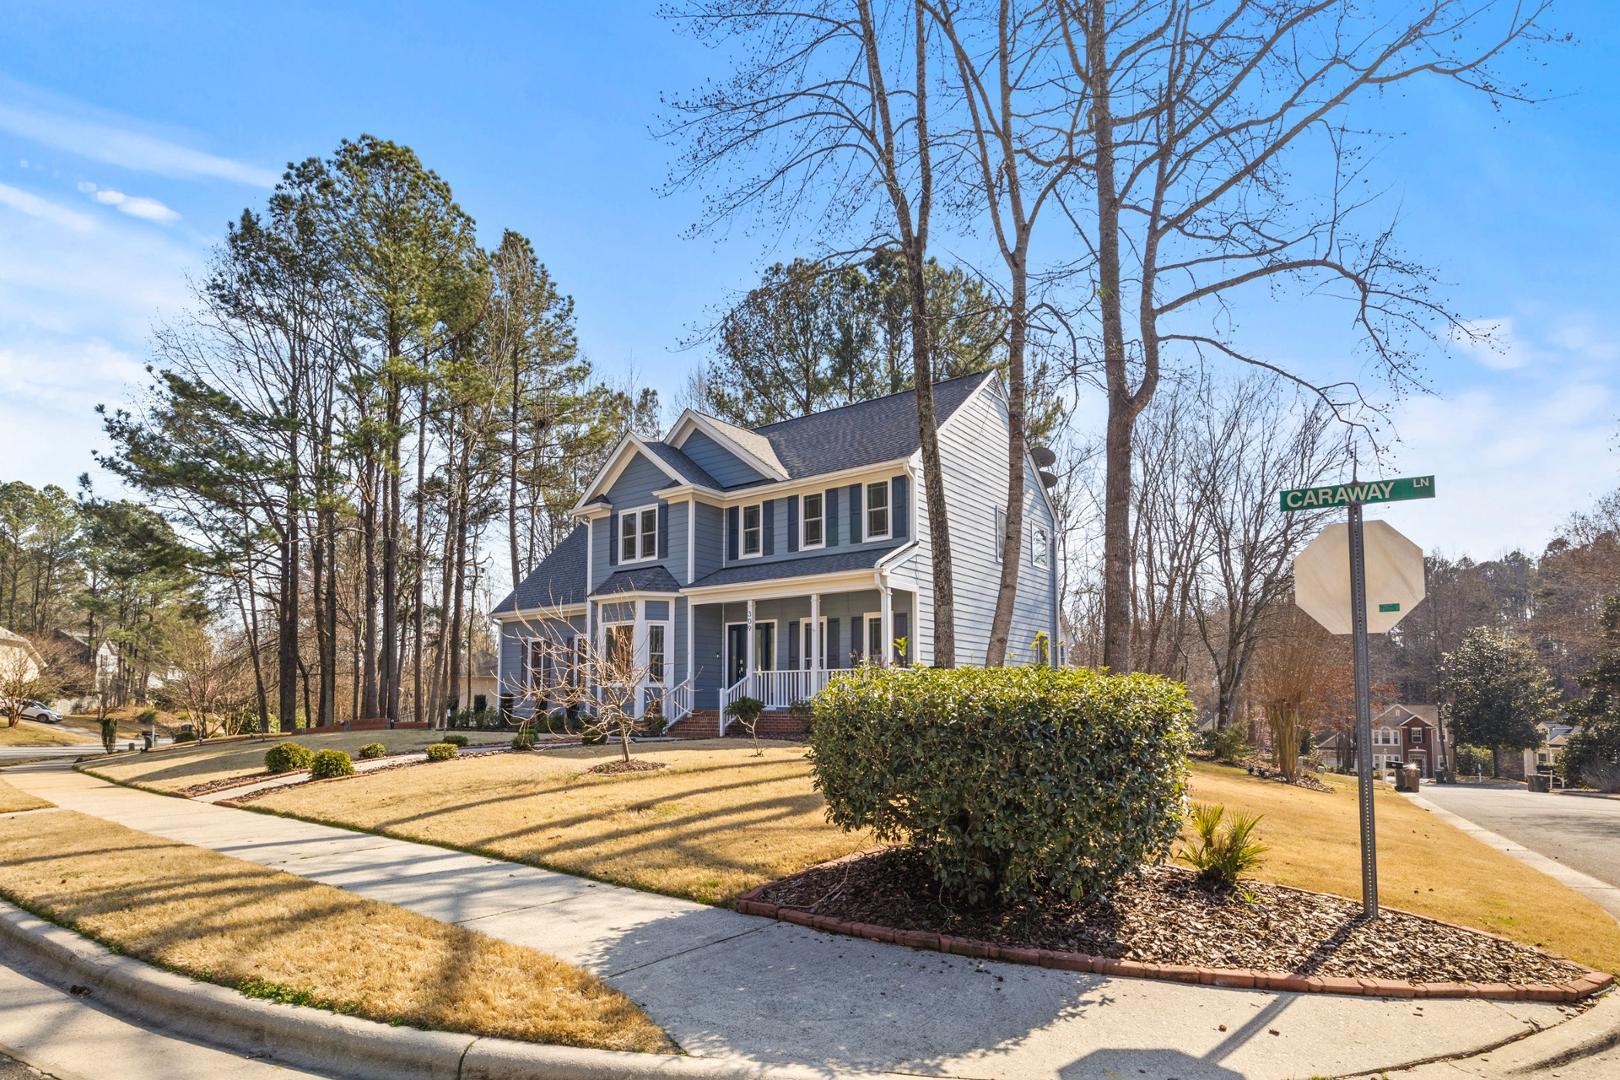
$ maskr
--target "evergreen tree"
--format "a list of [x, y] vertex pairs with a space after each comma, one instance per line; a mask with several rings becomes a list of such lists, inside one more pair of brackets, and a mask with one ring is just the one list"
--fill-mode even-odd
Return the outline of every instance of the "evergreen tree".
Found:
[[1608, 792], [1620, 791], [1620, 595], [1611, 595], [1604, 602], [1601, 620], [1601, 648], [1594, 665], [1578, 679], [1587, 696], [1570, 707], [1571, 719], [1579, 726], [1569, 739], [1562, 761], [1564, 776], [1573, 781], [1582, 782]]
[[1521, 637], [1487, 627], [1477, 627], [1467, 632], [1458, 648], [1446, 656], [1441, 666], [1441, 692], [1446, 702], [1445, 715], [1452, 725], [1453, 745], [1471, 744], [1491, 748], [1496, 754], [1499, 772], [1504, 754], [1536, 747], [1543, 739], [1537, 725], [1555, 721], [1559, 714], [1559, 696], [1534, 648]]

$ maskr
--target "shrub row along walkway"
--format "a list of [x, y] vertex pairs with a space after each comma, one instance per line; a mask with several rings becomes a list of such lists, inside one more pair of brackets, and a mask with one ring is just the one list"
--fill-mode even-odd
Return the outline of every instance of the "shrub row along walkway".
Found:
[[599, 974], [636, 1001], [691, 1054], [772, 1063], [822, 1064], [832, 1069], [1019, 1078], [1101, 1075], [1106, 1070], [1183, 1078], [1278, 1077], [1356, 1072], [1475, 1050], [1561, 1021], [1564, 1008], [1545, 1004], [1440, 1000], [1406, 1001], [1224, 990], [1007, 965], [822, 934], [801, 927], [444, 849], [123, 789], [72, 771], [33, 768], [11, 775], [13, 783], [68, 808], [317, 880], [549, 953]]

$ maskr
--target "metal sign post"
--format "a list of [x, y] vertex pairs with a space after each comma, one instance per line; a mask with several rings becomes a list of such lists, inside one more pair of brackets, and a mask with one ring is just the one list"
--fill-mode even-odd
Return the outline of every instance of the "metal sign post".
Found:
[[1361, 503], [1351, 503], [1348, 510], [1353, 659], [1357, 741], [1357, 759], [1363, 904], [1365, 918], [1376, 919], [1379, 913], [1374, 818], [1369, 644], [1366, 604], [1366, 568], [1362, 508]]
[[[1363, 504], [1435, 497], [1433, 476], [1296, 489], [1280, 492], [1280, 508], [1284, 513], [1344, 506], [1348, 513], [1347, 525], [1330, 525], [1294, 560], [1296, 603], [1332, 633], [1351, 635], [1353, 656], [1362, 883], [1364, 916], [1373, 920], [1379, 915], [1374, 808], [1369, 634], [1391, 630], [1425, 595], [1423, 554], [1419, 548], [1383, 522], [1373, 522], [1370, 546], [1363, 520]], [[1376, 593], [1376, 608], [1368, 606], [1369, 560]]]

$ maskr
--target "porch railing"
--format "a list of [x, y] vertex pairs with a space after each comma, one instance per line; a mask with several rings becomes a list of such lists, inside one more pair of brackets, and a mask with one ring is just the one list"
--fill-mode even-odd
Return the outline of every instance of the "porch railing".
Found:
[[661, 694], [661, 711], [668, 725], [672, 725], [691, 713], [694, 702], [694, 693], [691, 678], [673, 687], [649, 687], [650, 692]]
[[783, 710], [798, 701], [808, 701], [827, 686], [831, 672], [827, 670], [790, 669], [775, 671], [761, 671], [748, 674], [731, 686], [721, 689], [719, 697], [719, 731], [723, 736], [729, 723], [728, 707], [741, 697], [752, 697], [761, 701], [768, 710]]

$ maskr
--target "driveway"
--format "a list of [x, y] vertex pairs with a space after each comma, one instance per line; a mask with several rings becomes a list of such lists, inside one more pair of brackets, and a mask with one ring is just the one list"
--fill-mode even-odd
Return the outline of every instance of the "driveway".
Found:
[[690, 1054], [717, 1059], [818, 1065], [831, 1076], [850, 1071], [1011, 1080], [1073, 1080], [1106, 1075], [1211, 1080], [1357, 1073], [1470, 1052], [1565, 1020], [1564, 1009], [1539, 1003], [1436, 999], [1421, 1001], [1228, 990], [1001, 964], [824, 934], [788, 924], [450, 850], [121, 788], [59, 767], [33, 766], [7, 772], [11, 783], [74, 810], [317, 880], [561, 957], [601, 975], [642, 1005]]
[[1530, 793], [1522, 784], [1425, 784], [1421, 791], [1422, 798], [1493, 833], [1613, 887], [1620, 888], [1620, 800], [1591, 795]]

